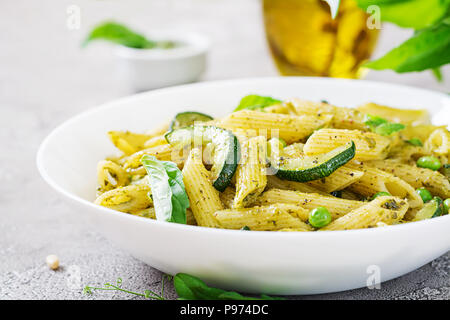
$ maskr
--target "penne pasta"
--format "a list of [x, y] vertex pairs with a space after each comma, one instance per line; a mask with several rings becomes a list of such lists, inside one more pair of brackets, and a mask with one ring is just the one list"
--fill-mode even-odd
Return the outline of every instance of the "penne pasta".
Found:
[[318, 180], [307, 182], [307, 184], [322, 191], [329, 193], [337, 190], [341, 190], [349, 186], [357, 181], [362, 177], [364, 173], [362, 171], [356, 170], [345, 165], [339, 168], [335, 171], [329, 176]]
[[252, 230], [257, 231], [274, 231], [289, 228], [301, 229], [307, 231], [312, 231], [313, 229], [303, 221], [306, 221], [309, 213], [304, 209], [297, 205], [287, 204], [276, 204], [278, 205], [273, 205], [258, 207], [235, 209], [230, 209], [217, 211], [214, 215], [223, 227], [227, 229], [241, 229], [244, 227], [248, 227]]
[[234, 187], [230, 186], [223, 190], [225, 191], [219, 193], [219, 196], [222, 203], [224, 207], [228, 209], [233, 207], [234, 199], [236, 194], [236, 190]]
[[134, 133], [127, 131], [109, 131], [108, 135], [113, 144], [126, 155], [130, 155], [144, 148], [146, 141], [153, 137], [151, 135]]
[[123, 165], [126, 170], [136, 169], [142, 166], [141, 161], [142, 156], [147, 155], [155, 156], [158, 160], [169, 161], [175, 161], [172, 156], [174, 152], [169, 144], [166, 144], [142, 150], [135, 153], [126, 158]]
[[115, 210], [128, 213], [141, 210], [147, 208], [153, 204], [149, 196], [150, 188], [147, 184], [141, 184], [139, 185], [129, 185], [124, 187], [120, 187], [106, 192], [99, 196], [95, 201], [96, 204]]
[[199, 226], [220, 228], [220, 225], [214, 215], [215, 212], [224, 208], [219, 197], [219, 192], [211, 184], [209, 173], [202, 164], [200, 150], [194, 147], [191, 151], [182, 171], [183, 176], [183, 180], [190, 203], [191, 209], [196, 221]]
[[275, 176], [271, 175], [270, 175], [268, 176], [267, 177], [268, 181], [267, 182], [267, 187], [269, 188], [273, 188], [287, 190], [294, 190], [306, 193], [315, 193], [324, 195], [328, 195], [328, 194], [317, 189], [305, 183], [298, 182], [294, 181], [282, 180]]
[[252, 138], [244, 142], [241, 153], [241, 163], [238, 167], [236, 173], [236, 194], [234, 199], [233, 208], [239, 208], [246, 207], [252, 204], [255, 200], [264, 190], [267, 184], [266, 167], [267, 142], [265, 137], [259, 136], [258, 137]]
[[130, 177], [126, 170], [116, 163], [111, 161], [103, 160], [98, 163], [97, 168], [97, 178], [99, 187], [98, 191], [102, 192], [114, 189], [115, 188], [124, 186], [130, 183]]
[[441, 128], [442, 129], [437, 129], [432, 132], [426, 141], [424, 145], [425, 149], [429, 152], [438, 155], [448, 155], [450, 152], [450, 133], [448, 130]]
[[393, 122], [401, 123], [411, 125], [426, 125], [430, 124], [430, 119], [429, 114], [427, 110], [398, 109], [373, 103], [368, 103], [355, 108], [359, 111], [363, 113], [378, 116]]
[[362, 206], [365, 202], [359, 201], [342, 199], [330, 196], [326, 196], [312, 193], [305, 193], [296, 191], [276, 189], [269, 189], [260, 196], [257, 201], [257, 205], [268, 205], [280, 203], [296, 204], [307, 210], [311, 210], [317, 207], [322, 206], [328, 208], [331, 214], [333, 219], [337, 218], [344, 215], [354, 209]]
[[325, 115], [319, 116], [308, 116], [310, 115], [299, 116], [244, 110], [236, 112], [232, 113], [217, 124], [220, 127], [231, 130], [239, 129], [267, 130], [267, 138], [278, 137], [283, 139], [288, 143], [299, 141], [307, 137], [315, 130], [328, 124], [332, 117]]
[[352, 108], [338, 107], [322, 102], [314, 102], [305, 100], [297, 99], [291, 99], [285, 104], [291, 105], [295, 110], [298, 115], [321, 115], [326, 114], [332, 116], [331, 126], [335, 128], [344, 129], [349, 129], [368, 130], [367, 125], [363, 122], [365, 121], [364, 117], [365, 115], [361, 112]]
[[375, 199], [339, 218], [333, 221], [328, 225], [320, 229], [319, 231], [325, 231], [343, 230], [367, 228], [376, 227], [380, 221], [389, 225], [400, 221], [403, 217], [408, 209], [408, 203], [400, 198], [386, 196], [382, 196]]
[[349, 189], [367, 197], [371, 197], [380, 192], [387, 192], [392, 195], [407, 200], [410, 207], [415, 208], [423, 205], [423, 202], [421, 198], [410, 184], [388, 172], [374, 168], [364, 164], [359, 164], [353, 163], [348, 165], [348, 167], [364, 172], [363, 176], [349, 187]]
[[331, 129], [325, 129], [317, 130], [309, 137], [303, 149], [306, 155], [314, 155], [328, 152], [351, 141], [355, 141], [356, 149], [355, 159], [360, 160], [385, 159], [388, 153], [391, 141], [389, 138], [370, 132], [364, 132], [357, 130]]
[[372, 161], [365, 162], [365, 165], [379, 169], [392, 174], [395, 176], [400, 178], [409, 184], [414, 188], [426, 187], [432, 194], [436, 194], [444, 199], [450, 197], [450, 183], [448, 179], [438, 171], [434, 171], [426, 168], [420, 168], [414, 165], [410, 165], [390, 160], [378, 160]]

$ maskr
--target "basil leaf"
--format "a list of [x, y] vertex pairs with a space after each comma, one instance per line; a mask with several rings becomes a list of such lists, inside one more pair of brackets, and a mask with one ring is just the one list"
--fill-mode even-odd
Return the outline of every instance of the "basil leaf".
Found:
[[432, 68], [431, 70], [433, 74], [438, 82], [443, 82], [443, 76], [441, 71], [440, 68]]
[[240, 102], [238, 106], [234, 111], [237, 111], [245, 109], [255, 110], [258, 109], [262, 109], [269, 106], [277, 104], [283, 102], [279, 100], [271, 97], [266, 96], [252, 95], [246, 95], [248, 96], [243, 97]]
[[375, 128], [380, 125], [388, 122], [387, 120], [378, 116], [370, 115], [371, 114], [366, 114], [364, 118], [364, 123], [370, 127], [371, 128]]
[[364, 123], [370, 127], [371, 131], [381, 135], [387, 136], [397, 131], [399, 131], [405, 128], [405, 125], [398, 123], [391, 123], [389, 122], [385, 119], [378, 116], [370, 115], [371, 114], [366, 114], [364, 119]]
[[173, 281], [176, 293], [178, 294], [180, 300], [277, 300], [283, 298], [273, 298], [262, 294], [260, 298], [251, 297], [247, 297], [233, 291], [227, 291], [220, 289], [207, 286], [203, 281], [198, 278], [188, 274], [183, 273], [179, 273], [174, 276]]
[[401, 27], [418, 29], [422, 29], [430, 26], [436, 23], [445, 17], [450, 7], [450, 0], [357, 0], [357, 5], [365, 10], [370, 6], [375, 5], [379, 7], [380, 11], [380, 16], [382, 21], [391, 22]]
[[212, 288], [208, 287], [203, 281], [196, 277], [183, 273], [177, 273], [174, 278], [174, 284], [175, 290], [180, 298], [190, 300], [198, 299], [201, 300], [217, 300], [220, 294], [224, 293], [225, 291], [220, 289]]
[[186, 193], [181, 172], [178, 168], [175, 163], [167, 161], [159, 161], [154, 156], [144, 155], [141, 160], [142, 163], [147, 172], [153, 200], [157, 220], [186, 224], [186, 209], [189, 208], [189, 200]]
[[386, 136], [387, 136], [393, 133], [401, 130], [405, 128], [405, 125], [398, 123], [383, 123], [381, 124], [375, 128], [374, 132], [381, 135]]
[[[204, 286], [204, 283], [198, 279], [187, 274], [181, 273], [179, 273], [174, 276], [173, 282], [175, 290], [179, 297], [179, 299], [193, 300], [197, 299], [195, 293], [190, 289], [198, 285], [202, 285], [203, 284]], [[199, 284], [199, 280], [201, 283]]]
[[450, 62], [450, 24], [443, 20], [439, 25], [418, 32], [412, 37], [377, 60], [366, 63], [364, 66], [376, 70], [391, 69], [399, 73], [415, 71], [421, 71], [432, 68], [437, 68]]
[[119, 44], [127, 47], [136, 48], [152, 48], [156, 46], [155, 42], [147, 39], [146, 37], [130, 29], [123, 25], [113, 22], [106, 22], [100, 25], [99, 25], [92, 30], [82, 45], [86, 45], [94, 40], [104, 40]]
[[406, 140], [406, 142], [412, 145], [417, 146], [423, 146], [423, 144], [420, 139], [416, 138], [413, 138], [409, 140]]

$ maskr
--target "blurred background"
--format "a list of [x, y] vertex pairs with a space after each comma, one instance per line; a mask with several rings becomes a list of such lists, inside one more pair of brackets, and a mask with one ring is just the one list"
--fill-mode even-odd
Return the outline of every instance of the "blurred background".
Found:
[[[0, 160], [0, 235], [0, 256], [5, 257], [0, 264], [0, 297], [13, 298], [82, 298], [80, 290], [67, 290], [66, 282], [70, 265], [79, 266], [83, 275], [83, 283], [99, 284], [122, 276], [131, 289], [139, 290], [157, 285], [160, 278], [157, 272], [123, 253], [78, 220], [76, 214], [40, 177], [35, 167], [35, 155], [40, 142], [57, 125], [82, 111], [100, 104], [136, 92], [121, 75], [111, 45], [98, 42], [81, 49], [81, 44], [91, 29], [102, 21], [112, 19], [144, 33], [151, 30], [172, 29], [197, 32], [206, 36], [211, 43], [206, 72], [201, 76], [200, 81], [247, 77], [278, 76], [279, 72], [271, 54], [266, 38], [261, 0], [43, 0], [37, 1], [15, 0], [1, 0], [0, 5], [0, 138], [3, 144]], [[383, 286], [384, 298], [403, 295], [427, 287], [433, 288], [448, 282], [448, 253], [438, 261], [421, 269], [405, 280], [398, 279]], [[397, 74], [392, 71], [369, 71], [365, 79], [399, 83], [446, 92], [450, 92], [450, 65], [441, 69], [445, 81], [439, 83], [430, 72]], [[413, 31], [384, 23], [372, 57], [379, 57], [409, 37]], [[300, 33], [298, 38], [283, 31], [286, 26], [282, 23], [279, 30], [269, 27], [272, 39], [284, 34], [297, 46], [303, 42], [318, 40]], [[44, 258], [51, 253], [57, 253], [65, 267], [55, 274], [45, 268]], [[334, 294], [335, 298], [380, 297], [380, 292], [373, 291], [368, 293]], [[79, 11], [79, 27], [73, 26], [74, 9]], [[272, 20], [281, 19], [275, 7], [269, 12]], [[278, 67], [289, 75], [292, 71], [278, 60]], [[291, 21], [294, 25], [307, 17], [297, 17]], [[311, 57], [299, 57], [304, 62]], [[440, 291], [429, 294], [443, 295]], [[318, 57], [325, 53], [318, 50]]]

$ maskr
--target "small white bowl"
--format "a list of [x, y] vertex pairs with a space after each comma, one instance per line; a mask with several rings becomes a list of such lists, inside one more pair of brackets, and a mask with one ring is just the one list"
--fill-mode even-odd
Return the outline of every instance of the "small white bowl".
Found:
[[172, 32], [155, 32], [156, 35], [150, 35], [149, 39], [156, 40], [173, 41], [182, 45], [168, 49], [154, 48], [156, 49], [135, 49], [122, 46], [118, 46], [115, 51], [120, 70], [132, 88], [136, 91], [142, 91], [176, 85], [193, 82], [199, 79], [205, 70], [207, 61], [207, 52], [209, 48], [209, 42], [207, 38], [199, 34], [194, 33]]

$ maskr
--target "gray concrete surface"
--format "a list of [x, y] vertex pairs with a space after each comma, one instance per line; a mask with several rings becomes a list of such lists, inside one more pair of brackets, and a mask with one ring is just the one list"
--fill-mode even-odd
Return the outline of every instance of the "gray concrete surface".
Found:
[[[259, 1], [255, 0], [220, 0], [86, 1], [49, 0], [35, 1], [0, 1], [0, 139], [2, 146], [0, 159], [0, 299], [134, 299], [131, 295], [109, 292], [97, 292], [90, 296], [83, 295], [81, 288], [86, 285], [99, 285], [122, 276], [124, 287], [137, 291], [160, 288], [161, 273], [138, 261], [114, 246], [93, 229], [78, 219], [76, 211], [41, 179], [35, 167], [35, 155], [40, 142], [58, 124], [76, 114], [104, 102], [132, 93], [116, 71], [109, 47], [98, 45], [81, 51], [79, 44], [89, 28], [99, 21], [112, 17], [143, 29], [176, 27], [203, 32], [213, 40], [209, 69], [202, 80], [209, 80], [253, 76], [277, 75], [266, 48], [260, 17]], [[380, 290], [363, 289], [316, 296], [291, 297], [297, 299], [450, 299], [450, 252], [411, 273], [383, 284]], [[443, 69], [446, 82], [437, 84], [429, 73], [398, 75], [391, 72], [372, 72], [367, 78], [384, 81], [402, 83], [450, 92], [450, 68]], [[381, 54], [409, 35], [408, 31], [385, 26], [376, 55]], [[67, 6], [77, 4], [81, 10], [81, 30], [69, 30], [66, 26]], [[50, 253], [58, 254], [62, 267], [57, 271], [50, 271], [45, 264], [45, 257]], [[169, 283], [166, 289], [166, 298], [176, 298], [173, 288]]]

